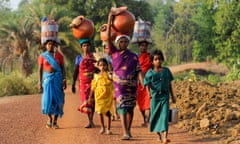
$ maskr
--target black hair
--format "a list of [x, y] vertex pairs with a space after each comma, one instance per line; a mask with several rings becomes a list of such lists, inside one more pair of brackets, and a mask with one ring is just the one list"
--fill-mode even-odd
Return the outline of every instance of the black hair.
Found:
[[53, 42], [56, 46], [57, 44], [57, 42], [53, 40], [46, 40], [44, 43], [44, 45], [45, 47], [48, 42]]
[[[102, 62], [106, 64], [107, 65], [107, 69], [108, 71], [108, 66], [109, 64], [106, 58], [100, 58], [97, 62], [97, 66], [98, 66], [100, 62]], [[100, 71], [97, 67], [95, 71], [94, 73], [99, 73]]]
[[102, 62], [106, 64], [108, 67], [108, 62], [106, 58], [101, 58], [97, 61], [97, 65], [99, 65], [100, 62]]
[[145, 41], [140, 41], [139, 43], [138, 41], [138, 46], [139, 46], [143, 43], [147, 44], [148, 46], [149, 44], [149, 42]]
[[80, 45], [81, 49], [82, 47], [82, 45], [88, 43], [91, 47], [91, 42], [89, 41], [87, 41], [81, 44]]
[[151, 62], [153, 62], [154, 56], [158, 55], [159, 57], [160, 55], [161, 60], [164, 61], [164, 57], [162, 51], [160, 50], [154, 50], [151, 55], [150, 60], [151, 58]]

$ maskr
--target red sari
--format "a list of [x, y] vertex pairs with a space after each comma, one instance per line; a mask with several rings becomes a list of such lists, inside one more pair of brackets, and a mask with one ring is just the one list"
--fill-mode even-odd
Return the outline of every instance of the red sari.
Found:
[[85, 113], [89, 113], [93, 111], [94, 107], [94, 103], [87, 101], [88, 99], [91, 88], [91, 82], [93, 78], [93, 75], [96, 69], [95, 65], [94, 65], [96, 61], [93, 55], [91, 54], [89, 54], [89, 55], [83, 58], [80, 64], [79, 69], [79, 78], [80, 84], [79, 86], [80, 94], [82, 105], [81, 104], [78, 110], [81, 112]]
[[[137, 95], [137, 101], [140, 111], [144, 111], [145, 110], [150, 109], [150, 97], [147, 91], [147, 89], [143, 89], [142, 91], [142, 88], [141, 84], [138, 84]], [[150, 69], [152, 64], [151, 65], [150, 54], [148, 53], [141, 53], [139, 56], [139, 61], [143, 75], [145, 75], [148, 70]]]

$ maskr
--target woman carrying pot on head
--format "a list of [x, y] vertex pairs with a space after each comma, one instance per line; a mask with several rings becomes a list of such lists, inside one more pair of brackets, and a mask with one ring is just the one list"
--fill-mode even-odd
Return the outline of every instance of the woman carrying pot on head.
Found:
[[[137, 95], [137, 102], [141, 113], [143, 117], [143, 121], [142, 125], [143, 127], [147, 127], [149, 122], [150, 114], [150, 97], [147, 89], [142, 87], [142, 85], [140, 84], [138, 84]], [[149, 42], [147, 41], [141, 41], [137, 43], [140, 50], [139, 61], [143, 75], [144, 77], [146, 73], [152, 66], [152, 65], [150, 57], [150, 53], [148, 52], [148, 48]]]
[[109, 26], [107, 32], [108, 30], [108, 47], [112, 56], [113, 75], [114, 87], [114, 95], [116, 99], [117, 103], [117, 110], [120, 116], [121, 123], [123, 131], [123, 135], [122, 140], [128, 140], [132, 137], [131, 132], [131, 128], [134, 115], [134, 108], [136, 104], [136, 97], [137, 85], [138, 79], [143, 85], [143, 80], [140, 66], [138, 60], [138, 56], [134, 53], [128, 49], [129, 41], [130, 40], [129, 36], [125, 35], [121, 35], [117, 36], [115, 40], [115, 44], [116, 46], [113, 45], [111, 38], [111, 24], [113, 19], [113, 15], [111, 11], [108, 18], [108, 24]]
[[66, 89], [66, 79], [64, 65], [64, 59], [63, 55], [56, 50], [56, 46], [57, 44], [55, 40], [48, 40], [44, 43], [44, 47], [47, 49], [39, 56], [38, 60], [39, 70], [38, 69], [39, 84], [38, 86], [39, 92], [42, 92], [42, 113], [48, 115], [49, 119], [47, 122], [46, 127], [48, 128], [52, 128], [52, 127], [56, 129], [59, 128], [57, 121], [59, 116], [60, 118], [63, 114], [64, 98], [64, 91], [62, 90]]
[[94, 111], [94, 100], [88, 101], [89, 94], [91, 89], [91, 82], [93, 78], [93, 75], [97, 69], [95, 66], [96, 61], [93, 55], [90, 51], [91, 42], [90, 39], [86, 38], [84, 38], [79, 40], [82, 51], [82, 55], [78, 55], [75, 60], [75, 67], [73, 75], [72, 92], [75, 93], [76, 91], [75, 84], [78, 77], [79, 79], [79, 85], [80, 97], [81, 101], [80, 102], [81, 104], [79, 108], [77, 109], [81, 112], [87, 114], [89, 122], [87, 126], [84, 127], [86, 128], [90, 128], [94, 127], [93, 119]]

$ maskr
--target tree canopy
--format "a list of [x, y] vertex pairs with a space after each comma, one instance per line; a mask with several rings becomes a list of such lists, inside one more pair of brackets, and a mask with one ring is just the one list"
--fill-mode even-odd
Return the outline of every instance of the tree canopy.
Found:
[[[8, 0], [0, 0], [0, 10], [1, 14], [0, 29], [1, 30], [0, 37], [2, 40], [0, 44], [0, 50], [7, 46], [10, 50], [6, 51], [9, 55], [22, 56], [27, 49], [30, 61], [36, 61], [37, 49], [39, 45], [40, 32], [41, 26], [40, 22], [42, 17], [46, 16], [56, 20], [60, 26], [60, 31], [59, 36], [62, 42], [63, 51], [66, 56], [70, 68], [74, 56], [80, 53], [79, 45], [77, 41], [73, 36], [71, 30], [68, 26], [73, 18], [82, 15], [92, 20], [95, 25], [95, 34], [93, 40], [95, 47], [100, 47], [101, 43], [99, 29], [101, 25], [107, 23], [108, 14], [111, 7], [127, 6], [129, 11], [133, 13], [137, 19], [139, 17], [152, 23], [152, 32], [153, 44], [150, 49], [162, 49], [168, 64], [176, 64], [194, 61], [204, 61], [208, 58], [221, 62], [226, 63], [230, 68], [234, 66], [240, 69], [240, 41], [238, 40], [240, 36], [240, 22], [239, 18], [240, 12], [240, 3], [236, 0], [227, 1], [225, 0], [182, 0], [178, 1], [172, 0], [97, 0], [45, 0], [22, 0], [19, 5], [18, 9], [13, 11], [9, 8]], [[13, 52], [20, 49], [23, 50], [17, 55]], [[12, 44], [18, 40], [18, 46]], [[28, 43], [23, 46], [23, 41]], [[13, 33], [19, 37], [13, 37]]]

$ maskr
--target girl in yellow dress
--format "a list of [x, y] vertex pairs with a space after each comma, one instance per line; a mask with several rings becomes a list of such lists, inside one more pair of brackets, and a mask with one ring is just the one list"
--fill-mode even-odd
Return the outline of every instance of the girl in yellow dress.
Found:
[[[91, 83], [91, 90], [89, 98], [89, 100], [92, 100], [94, 94], [95, 104], [95, 112], [99, 113], [101, 124], [100, 134], [104, 134], [106, 132], [108, 135], [112, 133], [110, 129], [111, 125], [111, 117], [113, 110], [112, 111], [113, 93], [113, 82], [109, 75], [108, 70], [108, 63], [106, 59], [104, 58], [100, 58], [97, 63], [97, 66], [100, 72], [96, 74], [94, 74], [94, 78]], [[108, 116], [107, 130], [105, 130], [104, 119], [104, 115]]]

